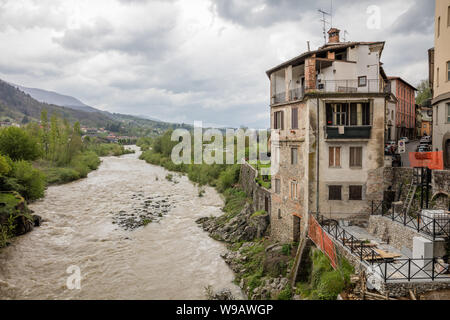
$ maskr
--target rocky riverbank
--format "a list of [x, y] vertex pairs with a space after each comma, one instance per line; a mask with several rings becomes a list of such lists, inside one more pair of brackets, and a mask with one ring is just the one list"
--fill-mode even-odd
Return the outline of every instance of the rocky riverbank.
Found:
[[[246, 201], [238, 213], [227, 211], [226, 204], [224, 216], [216, 217], [207, 217], [198, 219], [197, 223], [215, 239], [227, 243], [228, 252], [221, 256], [235, 274], [235, 281], [245, 293], [249, 299], [255, 300], [266, 299], [292, 299], [292, 294], [287, 277], [291, 268], [295, 254], [295, 244], [286, 244], [272, 243], [268, 237], [270, 230], [270, 217], [266, 212], [262, 211], [255, 212], [250, 201]], [[227, 199], [226, 203], [233, 202], [233, 199]]]
[[16, 192], [2, 192], [0, 195], [0, 248], [9, 244], [8, 239], [25, 234], [32, 231], [34, 227], [38, 227], [41, 225], [42, 221], [41, 217], [37, 215], [32, 215], [33, 211], [30, 210], [27, 205], [25, 199]]

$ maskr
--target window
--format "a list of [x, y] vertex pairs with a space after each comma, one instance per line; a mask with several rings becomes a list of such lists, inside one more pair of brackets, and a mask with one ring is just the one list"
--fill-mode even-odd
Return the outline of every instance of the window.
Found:
[[447, 27], [450, 27], [450, 6], [448, 7], [447, 18]]
[[[447, 123], [450, 123], [450, 103], [447, 103]], [[437, 115], [437, 112], [436, 113]]]
[[448, 7], [447, 18], [447, 27], [450, 27], [450, 6]]
[[342, 200], [341, 194], [342, 186], [329, 186], [329, 200]]
[[371, 107], [369, 102], [365, 103], [326, 104], [326, 121], [328, 126], [367, 126], [371, 125]]
[[362, 77], [358, 77], [358, 86], [361, 87], [366, 87], [367, 85], [367, 76], [360, 76]]
[[292, 200], [298, 200], [298, 185], [297, 181], [291, 181], [291, 186], [290, 195]]
[[281, 183], [280, 179], [275, 179], [275, 192], [276, 194], [280, 194], [281, 192]]
[[291, 148], [291, 164], [293, 165], [297, 165], [298, 163], [298, 149], [296, 148]]
[[349, 200], [362, 200], [362, 186], [349, 186]]
[[283, 111], [279, 111], [274, 113], [274, 129], [279, 129], [284, 130], [284, 113]]
[[447, 64], [447, 81], [450, 81], [450, 61], [448, 61]]
[[278, 219], [282, 219], [281, 209], [278, 209]]
[[347, 124], [347, 122], [348, 104], [327, 104], [326, 111], [327, 125], [339, 126], [343, 126]]
[[439, 87], [440, 74], [440, 70], [441, 69], [437, 68], [436, 81], [436, 86]]
[[438, 17], [437, 24], [437, 37], [440, 37], [440, 25], [441, 19], [442, 18]]
[[329, 167], [339, 167], [341, 166], [340, 161], [341, 147], [330, 147], [329, 150]]
[[291, 128], [293, 129], [298, 129], [298, 108], [292, 108]]
[[362, 166], [362, 147], [350, 147], [350, 167], [356, 168], [361, 168]]

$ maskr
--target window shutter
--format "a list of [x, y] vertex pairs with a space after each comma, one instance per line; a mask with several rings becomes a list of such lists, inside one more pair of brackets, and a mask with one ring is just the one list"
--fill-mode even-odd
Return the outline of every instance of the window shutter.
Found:
[[281, 130], [284, 130], [284, 111], [280, 111], [281, 121]]
[[292, 114], [291, 125], [292, 129], [298, 129], [298, 108], [292, 108]]
[[340, 152], [341, 148], [339, 147], [337, 148], [335, 148], [335, 154], [336, 152], [335, 159], [335, 166], [339, 167], [341, 165], [340, 162]]
[[329, 149], [329, 166], [332, 167], [334, 166], [334, 154], [335, 148], [331, 147]]

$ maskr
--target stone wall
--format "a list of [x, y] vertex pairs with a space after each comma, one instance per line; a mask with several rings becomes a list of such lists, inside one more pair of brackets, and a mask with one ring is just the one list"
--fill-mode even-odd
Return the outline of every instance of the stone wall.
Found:
[[391, 245], [399, 250], [406, 248], [412, 251], [413, 247], [413, 237], [423, 237], [423, 235], [417, 232], [410, 228], [406, 227], [399, 223], [394, 222], [390, 219], [386, 217], [378, 216], [371, 216], [369, 219], [368, 232], [385, 241]]
[[444, 282], [431, 281], [427, 282], [391, 282], [383, 283], [381, 288], [380, 293], [384, 295], [388, 292], [390, 297], [400, 297], [409, 296], [409, 290], [414, 291], [415, 289], [417, 294], [422, 294], [430, 291], [441, 290], [450, 288], [450, 282]]
[[[367, 200], [379, 201], [383, 200], [383, 195], [385, 191], [391, 190], [396, 192], [398, 197], [398, 192], [401, 192], [400, 200], [404, 200], [408, 191], [408, 188], [413, 176], [413, 168], [399, 168], [385, 167], [374, 170], [372, 170], [368, 173], [367, 190]], [[450, 196], [450, 170], [445, 170], [441, 171], [437, 170], [432, 170], [432, 181], [431, 185], [433, 198], [439, 197], [439, 207], [445, 206], [448, 211], [449, 206], [448, 199]], [[442, 196], [447, 195], [447, 204], [443, 203]]]
[[450, 170], [445, 170], [441, 171], [437, 170], [435, 170], [434, 169], [432, 178], [433, 194], [442, 193], [448, 194], [446, 195], [450, 197]]
[[258, 185], [255, 180], [257, 176], [257, 171], [249, 164], [246, 162], [241, 165], [240, 178], [239, 182], [241, 187], [246, 193], [249, 197], [253, 199], [252, 205], [255, 212], [264, 210], [271, 216], [271, 192], [265, 188]]

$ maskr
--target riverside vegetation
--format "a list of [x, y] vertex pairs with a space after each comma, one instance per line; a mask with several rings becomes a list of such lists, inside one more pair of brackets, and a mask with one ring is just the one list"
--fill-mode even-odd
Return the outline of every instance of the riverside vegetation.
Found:
[[[226, 243], [229, 251], [222, 256], [225, 261], [235, 273], [235, 281], [247, 295], [249, 299], [277, 299], [281, 300], [298, 299], [336, 299], [339, 293], [349, 285], [349, 277], [353, 271], [349, 263], [342, 258], [341, 268], [334, 270], [326, 257], [319, 251], [312, 251], [309, 265], [302, 280], [293, 290], [287, 278], [293, 266], [298, 243], [273, 243], [268, 236], [270, 231], [270, 216], [264, 211], [255, 211], [252, 205], [252, 199], [239, 187], [240, 165], [174, 164], [171, 160], [172, 148], [178, 143], [170, 140], [172, 132], [168, 131], [162, 136], [155, 138], [142, 138], [137, 143], [143, 152], [140, 158], [151, 164], [162, 166], [168, 170], [186, 174], [189, 179], [199, 185], [199, 197], [203, 195], [204, 191], [201, 187], [205, 185], [213, 186], [224, 197], [225, 203], [222, 216], [201, 218], [197, 222], [212, 238]], [[214, 293], [209, 288], [205, 288], [209, 298], [228, 296], [224, 292]]]
[[101, 162], [98, 156], [121, 155], [129, 152], [122, 146], [115, 144], [101, 144], [94, 140], [87, 138], [83, 141], [79, 123], [75, 122], [73, 126], [66, 120], [61, 120], [53, 114], [48, 120], [48, 113], [44, 110], [41, 115], [41, 123], [30, 123], [21, 128], [15, 127], [9, 127], [0, 129], [0, 248], [6, 245], [11, 237], [25, 233], [41, 223], [38, 216], [33, 217], [25, 204], [43, 197], [47, 185], [65, 183], [86, 177], [89, 172], [98, 168]]

